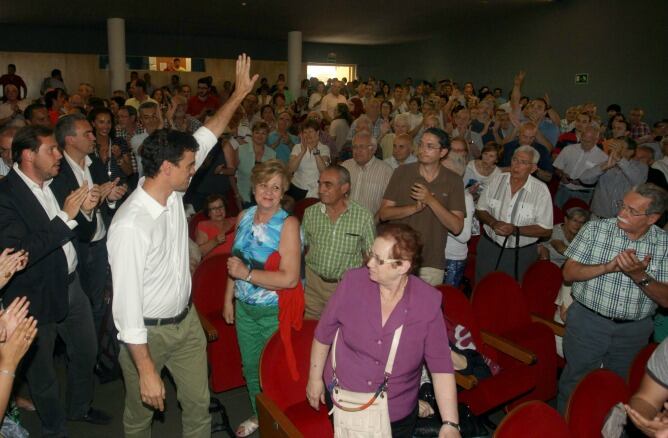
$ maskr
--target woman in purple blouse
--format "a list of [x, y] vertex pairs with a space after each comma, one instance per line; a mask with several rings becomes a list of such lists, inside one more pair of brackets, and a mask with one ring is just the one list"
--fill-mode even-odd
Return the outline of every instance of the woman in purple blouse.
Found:
[[370, 252], [367, 267], [348, 270], [326, 307], [316, 330], [312, 348], [309, 381], [306, 389], [308, 402], [317, 410], [320, 403], [325, 403], [325, 382], [329, 386], [334, 376], [328, 352], [339, 329], [336, 351], [336, 374], [340, 388], [357, 392], [374, 392], [384, 380], [384, 372], [395, 330], [403, 325], [393, 370], [387, 384], [388, 405], [393, 437], [411, 437], [417, 416], [418, 392], [422, 367], [425, 362], [431, 374], [437, 402], [444, 422], [438, 437], [459, 437], [456, 386], [445, 324], [441, 311], [441, 293], [411, 273], [417, 267], [416, 262], [421, 250], [418, 233], [405, 224], [389, 224], [381, 227]]

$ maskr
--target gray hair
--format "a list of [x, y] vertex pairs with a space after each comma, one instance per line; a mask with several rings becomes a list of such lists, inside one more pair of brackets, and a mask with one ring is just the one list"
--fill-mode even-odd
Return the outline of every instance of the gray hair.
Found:
[[77, 121], [87, 121], [87, 117], [82, 114], [78, 113], [73, 113], [59, 118], [54, 130], [56, 141], [61, 148], [64, 148], [66, 144], [66, 136], [76, 136], [76, 129], [75, 125]]
[[519, 153], [526, 153], [531, 155], [532, 157], [532, 164], [537, 164], [539, 160], [540, 156], [539, 152], [536, 149], [529, 145], [524, 145], [519, 147], [514, 151], [513, 156], [514, 157]]
[[566, 217], [569, 219], [573, 219], [577, 217], [582, 217], [585, 221], [589, 221], [591, 215], [590, 211], [580, 207], [572, 207], [565, 212]]
[[332, 170], [338, 173], [339, 180], [339, 184], [342, 185], [347, 184], [351, 185], [351, 177], [349, 171], [344, 167], [338, 164], [331, 164], [324, 170]]
[[628, 193], [633, 192], [643, 197], [648, 198], [651, 200], [650, 204], [646, 211], [646, 214], [662, 214], [668, 209], [668, 192], [655, 184], [649, 183], [644, 183], [633, 187]]
[[145, 109], [158, 109], [158, 104], [154, 102], [148, 101], [141, 104], [138, 109], [138, 112]]
[[373, 135], [369, 131], [365, 130], [360, 130], [362, 131], [358, 131], [354, 136], [353, 139], [358, 138], [358, 139], [365, 138], [369, 138], [369, 144], [373, 146], [377, 146], [377, 141]]
[[636, 152], [639, 150], [642, 150], [650, 153], [651, 160], [655, 160], [655, 151], [652, 147], [645, 145], [641, 145], [637, 147]]

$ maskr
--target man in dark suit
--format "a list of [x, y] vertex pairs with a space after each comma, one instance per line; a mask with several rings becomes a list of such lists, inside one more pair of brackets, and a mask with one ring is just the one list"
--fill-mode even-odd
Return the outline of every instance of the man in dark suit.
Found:
[[117, 203], [123, 196], [128, 188], [123, 185], [117, 185], [118, 179], [110, 182], [103, 163], [94, 155], [95, 139], [91, 125], [82, 114], [72, 114], [59, 119], [55, 129], [55, 138], [63, 153], [59, 174], [54, 179], [51, 187], [61, 206], [69, 193], [81, 186], [86, 181], [89, 187], [97, 184], [100, 188], [100, 202], [95, 210], [96, 225], [91, 236], [80, 236], [77, 251], [79, 258], [79, 270], [83, 289], [90, 299], [95, 327], [98, 335], [108, 306], [105, 299], [105, 289], [108, 277], [108, 257], [106, 247], [106, 232]]
[[[58, 174], [62, 157], [51, 129], [39, 126], [27, 126], [17, 132], [12, 143], [13, 167], [7, 177], [0, 182], [0, 247], [26, 250], [31, 256], [25, 270], [17, 274], [7, 286], [3, 298], [9, 301], [20, 295], [26, 295], [31, 303], [30, 311], [39, 322], [39, 335], [26, 358], [26, 377], [34, 403], [42, 423], [42, 435], [46, 437], [66, 437], [66, 419], [99, 423], [109, 422], [109, 417], [90, 407], [93, 396], [93, 371], [96, 355], [96, 343], [90, 304], [81, 287], [77, 273], [76, 230], [82, 235], [91, 235], [95, 226], [93, 211], [99, 200], [99, 188], [84, 184], [69, 194], [60, 206], [50, 187], [53, 177]], [[54, 347], [57, 335], [65, 342], [68, 356], [68, 375], [67, 412], [61, 404], [53, 357]]]

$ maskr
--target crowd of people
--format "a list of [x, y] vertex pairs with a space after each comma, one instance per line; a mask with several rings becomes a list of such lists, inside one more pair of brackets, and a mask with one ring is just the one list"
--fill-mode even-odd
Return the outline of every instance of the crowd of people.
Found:
[[[235, 324], [253, 415], [238, 427], [237, 436], [249, 436], [259, 427], [254, 397], [260, 392], [259, 359], [270, 335], [306, 318], [319, 320], [313, 344], [306, 398], [316, 410], [321, 402], [334, 408], [334, 427], [344, 431], [354, 421], [344, 405], [357, 396], [363, 405], [375, 393], [373, 427], [395, 437], [411, 437], [419, 414], [418, 391], [425, 364], [442, 420], [439, 437], [460, 436], [454, 370], [462, 369], [440, 309], [441, 295], [433, 286], [447, 284], [463, 290], [493, 271], [503, 271], [520, 281], [535, 260], [549, 260], [563, 269], [564, 282], [558, 297], [555, 319], [566, 324], [566, 335], [555, 346], [567, 361], [559, 382], [558, 408], [562, 411], [578, 380], [601, 365], [625, 376], [636, 353], [653, 338], [660, 343], [668, 334], [668, 193], [668, 119], [648, 125], [639, 106], [624, 113], [618, 104], [610, 104], [603, 115], [592, 101], [573, 105], [560, 114], [547, 97], [526, 97], [521, 90], [528, 75], [518, 72], [506, 100], [502, 89], [444, 80], [390, 84], [381, 80], [305, 79], [298, 90], [289, 90], [282, 74], [273, 84], [250, 74], [250, 57], [238, 58], [235, 78], [217, 90], [210, 76], [198, 79], [195, 93], [174, 74], [167, 86], [154, 86], [149, 75], [132, 72], [127, 87], [104, 99], [86, 82], [70, 93], [58, 68], [41, 83], [41, 99], [27, 101], [27, 87], [12, 64], [0, 79], [3, 89], [0, 117], [0, 279], [5, 310], [0, 316], [0, 407], [20, 401], [11, 389], [25, 382], [40, 418], [43, 436], [67, 436], [67, 420], [105, 425], [112, 415], [93, 407], [94, 374], [107, 373], [99, 358], [101, 335], [113, 335], [120, 342], [119, 362], [126, 388], [123, 423], [126, 437], [149, 437], [154, 412], [164, 410], [165, 389], [160, 372], [166, 367], [174, 379], [183, 412], [183, 436], [209, 437], [211, 428], [204, 333], [191, 302], [191, 276], [202, 258], [227, 254], [227, 283], [220, 286], [225, 322]], [[661, 403], [654, 411], [631, 404], [628, 417], [644, 431], [663, 428]], [[61, 404], [53, 355], [59, 337], [67, 351], [67, 404]], [[200, 211], [206, 216], [188, 236], [188, 219]], [[473, 244], [477, 255], [474, 269], [465, 276]], [[18, 383], [12, 386], [19, 361], [28, 350]], [[656, 360], [654, 376], [668, 373], [666, 363]]]

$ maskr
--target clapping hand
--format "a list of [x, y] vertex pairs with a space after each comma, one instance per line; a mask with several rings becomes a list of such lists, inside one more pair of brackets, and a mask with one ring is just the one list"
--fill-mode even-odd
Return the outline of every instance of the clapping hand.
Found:
[[6, 341], [0, 344], [0, 369], [10, 372], [14, 372], [20, 360], [24, 355], [36, 337], [37, 331], [37, 321], [32, 316], [21, 320], [12, 334], [8, 335]]
[[14, 252], [14, 248], [8, 248], [0, 253], [0, 288], [5, 286], [16, 272], [24, 269], [28, 261], [28, 253], [24, 250]]
[[5, 342], [14, 332], [22, 320], [24, 320], [27, 316], [30, 303], [26, 297], [16, 297], [6, 309], [0, 311], [0, 342]]

